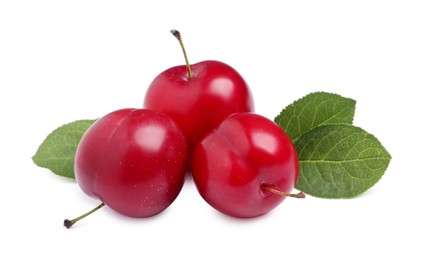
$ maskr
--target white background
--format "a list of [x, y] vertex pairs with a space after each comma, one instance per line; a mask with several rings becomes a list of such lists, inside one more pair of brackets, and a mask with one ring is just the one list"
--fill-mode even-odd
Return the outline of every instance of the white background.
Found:
[[[416, 92], [422, 87], [422, 7], [419, 1], [264, 1], [158, 1], [6, 1], [0, 1], [0, 114], [1, 122], [0, 147], [1, 177], [0, 181], [1, 259], [129, 259], [383, 259], [421, 259], [421, 145], [421, 95]], [[326, 200], [309, 197], [304, 200], [288, 199], [271, 213], [259, 218], [248, 220], [233, 219], [216, 212], [200, 198], [192, 182], [188, 181], [176, 201], [162, 214], [146, 219], [130, 219], [105, 208], [67, 230], [62, 225], [63, 219], [76, 217], [99, 203], [83, 194], [75, 182], [55, 175], [33, 164], [31, 158], [44, 138], [58, 126], [79, 119], [93, 119], [120, 108], [142, 106], [144, 93], [154, 77], [167, 68], [185, 63], [179, 45], [168, 31], [174, 28], [181, 30], [191, 63], [213, 58], [228, 63], [239, 71], [248, 82], [254, 95], [257, 113], [273, 119], [287, 104], [313, 91], [333, 92], [357, 100], [355, 123], [380, 139], [393, 158], [383, 178], [364, 195], [352, 200]]]

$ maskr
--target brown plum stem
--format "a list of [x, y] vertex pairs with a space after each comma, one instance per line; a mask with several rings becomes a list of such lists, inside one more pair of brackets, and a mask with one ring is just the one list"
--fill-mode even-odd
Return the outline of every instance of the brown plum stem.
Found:
[[66, 219], [64, 221], [64, 226], [69, 229], [72, 225], [73, 225], [78, 221], [84, 218], [93, 213], [104, 206], [106, 204], [102, 203], [96, 207], [88, 212], [72, 220]]
[[262, 184], [261, 187], [266, 190], [275, 194], [282, 196], [286, 196], [296, 198], [304, 198], [306, 197], [305, 193], [301, 192], [297, 193], [298, 194], [293, 194], [280, 191], [276, 189], [272, 188], [265, 184]]
[[192, 80], [193, 76], [192, 75], [191, 67], [189, 63], [185, 48], [183, 43], [181, 35], [179, 31], [174, 29], [170, 31], [173, 35], [175, 37], [176, 37], [180, 44], [184, 55], [185, 60], [188, 73], [188, 79], [191, 80]]

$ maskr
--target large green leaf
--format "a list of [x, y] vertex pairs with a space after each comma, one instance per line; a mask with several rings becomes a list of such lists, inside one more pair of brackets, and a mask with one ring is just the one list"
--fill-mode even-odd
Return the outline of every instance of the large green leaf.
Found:
[[357, 126], [337, 124], [339, 125], [325, 125], [317, 127], [300, 137], [296, 143], [296, 148], [298, 153], [300, 165], [300, 172], [298, 180], [296, 184], [296, 188], [312, 196], [326, 198], [349, 198], [354, 197], [366, 191], [374, 185], [383, 175], [391, 159], [390, 155], [378, 140], [372, 135]]
[[83, 135], [86, 131], [96, 120], [78, 120], [60, 127], [51, 132], [39, 147], [36, 153], [32, 158], [33, 162], [38, 166], [50, 169], [54, 173], [58, 175], [70, 178], [74, 178], [74, 158], [77, 147]]
[[352, 124], [355, 110], [356, 101], [352, 99], [343, 97], [337, 94], [322, 92], [317, 92], [309, 94], [287, 106], [275, 119], [274, 121], [286, 131], [294, 143], [302, 135], [316, 127], [328, 124]]

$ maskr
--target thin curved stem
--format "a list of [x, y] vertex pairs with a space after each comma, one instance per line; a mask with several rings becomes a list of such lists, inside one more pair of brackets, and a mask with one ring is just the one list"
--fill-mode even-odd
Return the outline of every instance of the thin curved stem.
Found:
[[64, 226], [69, 229], [72, 225], [73, 225], [78, 221], [93, 213], [104, 206], [105, 205], [104, 202], [102, 203], [93, 209], [86, 213], [72, 220], [66, 219], [64, 221]]
[[265, 184], [262, 184], [261, 187], [266, 190], [275, 194], [282, 196], [286, 196], [296, 198], [304, 198], [306, 197], [305, 193], [301, 192], [297, 193], [298, 194], [293, 194], [280, 191], [276, 189], [272, 188]]
[[175, 37], [176, 37], [180, 44], [184, 55], [185, 60], [188, 73], [188, 79], [191, 80], [192, 80], [193, 77], [190, 64], [189, 63], [187, 54], [184, 46], [180, 32], [178, 30], [174, 30], [174, 29], [170, 31], [173, 35]]

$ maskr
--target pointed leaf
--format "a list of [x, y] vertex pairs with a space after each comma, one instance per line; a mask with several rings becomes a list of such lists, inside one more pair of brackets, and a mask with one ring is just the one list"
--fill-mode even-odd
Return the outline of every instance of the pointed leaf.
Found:
[[325, 92], [316, 92], [307, 95], [289, 105], [273, 120], [286, 131], [294, 143], [300, 136], [318, 126], [328, 124], [352, 124], [355, 110], [356, 101], [352, 99], [343, 97], [339, 95]]
[[50, 169], [54, 173], [58, 175], [70, 178], [74, 178], [74, 158], [77, 146], [86, 130], [96, 121], [94, 120], [78, 120], [55, 129], [51, 134], [50, 133], [38, 149], [36, 153], [32, 158], [33, 162], [38, 166]]
[[350, 125], [327, 125], [318, 127], [303, 135], [297, 140], [296, 145], [300, 163], [300, 171], [298, 180], [296, 184], [296, 188], [312, 196], [326, 198], [349, 198], [354, 197], [366, 191], [379, 181], [386, 170], [391, 159], [390, 155], [378, 140], [372, 135], [360, 128]]

